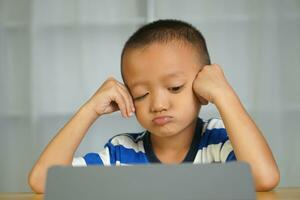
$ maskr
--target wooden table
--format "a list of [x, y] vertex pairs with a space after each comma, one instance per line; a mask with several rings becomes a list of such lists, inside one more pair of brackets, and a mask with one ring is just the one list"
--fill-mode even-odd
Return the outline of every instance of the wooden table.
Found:
[[277, 188], [273, 191], [269, 192], [257, 192], [257, 200], [300, 200], [300, 187], [291, 187], [287, 188]]
[[[300, 187], [296, 187], [292, 188], [278, 188], [273, 191], [269, 192], [257, 192], [257, 200], [300, 200]], [[41, 200], [43, 199], [43, 195], [39, 195], [31, 193], [0, 193], [0, 200]]]

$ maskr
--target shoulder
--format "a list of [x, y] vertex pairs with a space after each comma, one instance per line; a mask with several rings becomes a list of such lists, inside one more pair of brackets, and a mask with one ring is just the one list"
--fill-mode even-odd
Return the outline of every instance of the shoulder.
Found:
[[142, 131], [144, 132], [134, 133], [124, 133], [116, 135], [110, 139], [109, 140], [105, 146], [112, 148], [123, 147], [128, 149], [132, 149], [136, 151], [137, 152], [141, 151], [144, 152], [143, 143], [143, 138], [145, 137], [146, 133], [146, 131]]
[[202, 133], [202, 140], [206, 145], [211, 144], [217, 144], [222, 143], [228, 140], [228, 136], [223, 122], [221, 119], [215, 118], [211, 118], [211, 119], [204, 121]]
[[232, 160], [236, 160], [233, 150], [233, 148], [229, 139], [223, 122], [221, 119], [213, 118], [205, 121], [203, 119], [203, 127], [202, 134], [198, 148], [198, 152], [195, 158], [194, 163], [203, 163], [220, 162], [224, 162]]
[[211, 118], [207, 120], [203, 120], [204, 124], [204, 128], [207, 130], [218, 129], [225, 128], [224, 124], [222, 120], [218, 118]]
[[113, 137], [106, 143], [105, 148], [109, 154], [110, 160], [110, 164], [113, 165], [128, 165], [140, 163], [148, 163], [145, 153], [144, 145], [143, 140], [146, 135], [146, 131], [139, 133], [130, 133], [120, 134]]
[[142, 131], [144, 132], [136, 133], [124, 133], [113, 136], [108, 142], [113, 144], [114, 145], [130, 145], [140, 142], [138, 141], [142, 141], [146, 133], [146, 131]]
[[143, 144], [143, 139], [147, 132], [141, 132], [139, 133], [125, 133], [114, 136], [105, 144], [105, 148], [99, 152], [95, 152], [87, 153], [85, 156], [81, 157], [74, 158], [72, 164], [74, 166], [100, 165], [123, 165], [137, 163], [146, 163], [147, 161], [145, 157], [145, 152]]

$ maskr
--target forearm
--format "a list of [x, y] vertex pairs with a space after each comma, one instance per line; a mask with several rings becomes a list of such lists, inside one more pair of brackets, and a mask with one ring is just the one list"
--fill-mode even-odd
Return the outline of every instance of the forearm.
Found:
[[230, 140], [234, 149], [235, 154], [238, 160], [245, 161], [250, 164], [256, 187], [256, 191], [266, 190], [270, 190], [278, 184], [279, 180], [279, 171], [271, 151], [265, 139], [260, 131], [246, 111], [240, 101], [237, 95], [231, 90], [233, 92], [228, 92], [222, 95], [222, 98], [218, 98], [215, 103], [216, 106], [221, 116], [227, 131]]
[[47, 146], [34, 166], [29, 176], [29, 183], [32, 188], [35, 192], [42, 193], [44, 192], [46, 177], [48, 168], [54, 165], [67, 165], [71, 164], [74, 154], [79, 145], [89, 128], [98, 117], [90, 111], [87, 106], [83, 106], [69, 121], [58, 133]]

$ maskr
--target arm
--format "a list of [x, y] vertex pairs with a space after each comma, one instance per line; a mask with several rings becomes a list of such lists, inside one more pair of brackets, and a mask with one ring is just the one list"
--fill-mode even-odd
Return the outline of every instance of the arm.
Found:
[[126, 89], [122, 84], [111, 78], [106, 81], [87, 103], [82, 106], [79, 110], [61, 130], [57, 134], [46, 147], [30, 172], [28, 179], [29, 184], [33, 190], [38, 193], [44, 193], [47, 172], [48, 168], [54, 165], [70, 165], [72, 161], [75, 152], [77, 148], [87, 132], [90, 126], [94, 123], [97, 118], [103, 114], [107, 114], [116, 111], [120, 109], [123, 117], [129, 117], [129, 113], [133, 111], [134, 109], [131, 97]]
[[233, 91], [222, 95], [215, 102], [216, 107], [220, 113], [236, 156], [238, 160], [245, 161], [250, 164], [254, 178], [256, 189], [258, 191], [265, 191], [273, 189], [279, 182], [280, 177], [278, 168], [275, 161], [271, 151], [266, 141], [261, 132], [255, 124], [244, 108], [239, 99]]
[[254, 179], [255, 185], [257, 191], [265, 191], [273, 189], [279, 182], [280, 176], [279, 171], [271, 151], [263, 135], [244, 108], [238, 97], [226, 80], [222, 70], [218, 65], [210, 65], [212, 66], [202, 68], [203, 73], [201, 76], [204, 82], [200, 81], [202, 85], [207, 84], [208, 86], [206, 92], [202, 94], [202, 97], [215, 104], [221, 116], [234, 150], [236, 156], [238, 160], [244, 161], [250, 164]]
[[39, 193], [43, 193], [45, 188], [46, 175], [48, 168], [54, 165], [70, 165], [72, 161], [74, 153], [85, 135], [87, 131], [92, 124], [97, 118], [94, 114], [90, 113], [89, 109], [83, 106], [72, 118], [58, 133], [51, 141], [47, 146], [42, 153], [40, 157], [32, 169], [28, 180], [31, 187], [35, 192]]

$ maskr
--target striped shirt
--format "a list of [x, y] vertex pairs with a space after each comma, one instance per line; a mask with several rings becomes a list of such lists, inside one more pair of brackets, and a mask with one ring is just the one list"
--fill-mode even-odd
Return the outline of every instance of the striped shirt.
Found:
[[[138, 133], [132, 133], [120, 134], [113, 137], [105, 144], [104, 151], [89, 153], [82, 157], [75, 157], [72, 162], [73, 167], [74, 166], [103, 165], [107, 166], [114, 165], [130, 165], [139, 164], [160, 163], [153, 150], [151, 143], [149, 131], [145, 131]], [[198, 118], [193, 139], [189, 150], [183, 162], [190, 162], [196, 164], [233, 161], [236, 160], [234, 152], [222, 120], [214, 118], [206, 121]]]

